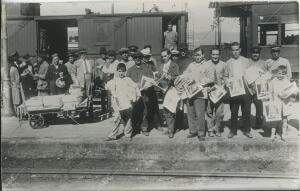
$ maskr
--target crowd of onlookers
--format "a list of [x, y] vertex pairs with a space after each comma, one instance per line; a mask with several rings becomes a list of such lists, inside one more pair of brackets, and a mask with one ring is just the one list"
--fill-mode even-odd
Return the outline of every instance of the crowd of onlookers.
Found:
[[[271, 137], [273, 141], [277, 135], [284, 141], [282, 129], [287, 127], [288, 103], [291, 96], [297, 95], [299, 91], [295, 91], [286, 97], [281, 97], [282, 92], [291, 85], [290, 81], [292, 76], [291, 67], [287, 59], [280, 57], [280, 46], [271, 47], [271, 58], [265, 61], [260, 59], [260, 47], [251, 48], [251, 55], [249, 59], [240, 55], [241, 51], [239, 43], [234, 42], [231, 46], [232, 57], [225, 62], [220, 60], [220, 50], [217, 46], [210, 50], [210, 60], [205, 60], [205, 52], [200, 46], [193, 51], [193, 60], [182, 73], [179, 69], [180, 62], [178, 50], [165, 48], [161, 50], [161, 63], [153, 57], [151, 45], [147, 45], [140, 50], [135, 45], [117, 51], [100, 48], [99, 58], [95, 60], [87, 58], [87, 51], [83, 48], [76, 53], [70, 53], [65, 64], [56, 52], [50, 57], [44, 54], [37, 55], [36, 63], [30, 56], [20, 56], [15, 53], [9, 57], [11, 86], [14, 106], [20, 105], [22, 101], [34, 96], [66, 94], [73, 83], [80, 86], [84, 97], [92, 94], [92, 89], [96, 86], [107, 90], [104, 96], [109, 96], [112, 102], [112, 107], [115, 113], [113, 129], [107, 140], [116, 140], [121, 130], [125, 136], [133, 137], [139, 130], [147, 137], [151, 129], [165, 130], [170, 138], [174, 136], [179, 115], [186, 108], [189, 130], [188, 138], [197, 137], [203, 141], [205, 136], [214, 137], [221, 137], [220, 129], [224, 115], [224, 103], [229, 103], [231, 112], [231, 125], [228, 139], [236, 135], [238, 127], [238, 112], [241, 105], [243, 125], [242, 130], [246, 137], [252, 138], [250, 118], [251, 114], [251, 104], [255, 103], [256, 113], [256, 127], [261, 128], [265, 118], [271, 118], [268, 122], [271, 126]], [[175, 109], [171, 110], [165, 105], [162, 116], [159, 110], [157, 91], [161, 91], [165, 103], [173, 99], [171, 92], [180, 89], [179, 85], [182, 80], [187, 81], [189, 85], [193, 82], [202, 89], [191, 96], [183, 97], [171, 104], [175, 104]], [[212, 101], [212, 92], [217, 87], [222, 88], [226, 93], [216, 102]], [[260, 100], [260, 92], [257, 92], [257, 83], [263, 81], [267, 88], [267, 96]], [[153, 79], [152, 83], [145, 85], [145, 78]], [[166, 120], [167, 132], [163, 127], [163, 117]], [[249, 72], [253, 78], [257, 74], [257, 78], [250, 81]], [[238, 82], [240, 89], [232, 87]], [[267, 105], [267, 111], [263, 108]]]

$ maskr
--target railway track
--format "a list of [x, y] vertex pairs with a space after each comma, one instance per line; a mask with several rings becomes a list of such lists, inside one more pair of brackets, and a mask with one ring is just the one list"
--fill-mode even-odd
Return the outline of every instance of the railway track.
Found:
[[171, 170], [161, 171], [155, 170], [149, 171], [141, 171], [119, 170], [115, 171], [111, 170], [102, 170], [80, 169], [71, 169], [73, 170], [65, 169], [9, 169], [3, 169], [1, 174], [25, 174], [29, 175], [33, 174], [66, 175], [108, 175], [115, 176], [113, 175], [132, 176], [168, 176], [191, 177], [219, 177], [242, 178], [271, 178], [294, 179], [299, 179], [299, 175], [295, 174], [271, 173], [266, 173], [244, 172], [220, 172], [198, 171], [181, 171], [175, 170], [177, 171]]

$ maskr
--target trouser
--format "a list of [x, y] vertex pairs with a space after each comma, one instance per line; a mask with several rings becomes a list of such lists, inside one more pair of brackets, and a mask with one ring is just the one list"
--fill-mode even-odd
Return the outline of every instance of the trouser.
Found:
[[256, 109], [256, 125], [257, 127], [261, 127], [263, 120], [263, 106], [262, 101], [257, 99], [257, 95], [255, 93], [253, 96], [253, 99], [252, 99]]
[[159, 108], [157, 96], [155, 91], [153, 87], [150, 87], [142, 92], [142, 95], [144, 99], [146, 107], [146, 117], [148, 122], [148, 126], [150, 129], [159, 125], [161, 121], [159, 113]]
[[245, 92], [247, 92], [243, 95], [237, 96], [229, 99], [231, 114], [231, 132], [235, 134], [237, 133], [237, 128], [238, 116], [239, 108], [241, 105], [243, 123], [244, 131], [245, 132], [250, 132], [250, 125], [251, 107], [251, 96], [247, 88], [245, 88]]
[[209, 132], [215, 131], [216, 132], [220, 132], [220, 126], [224, 116], [224, 104], [223, 102], [219, 102], [215, 104], [212, 101], [208, 100], [206, 115], [207, 123], [207, 127]]
[[187, 112], [189, 128], [190, 134], [198, 134], [198, 136], [201, 136], [205, 135], [205, 110], [207, 101], [205, 99], [201, 98], [193, 98], [186, 101], [187, 108]]
[[269, 129], [273, 129], [274, 127], [276, 134], [281, 135], [282, 135], [282, 125], [283, 125], [282, 121], [272, 121], [267, 123], [270, 123], [267, 125], [271, 128]]
[[175, 126], [176, 112], [175, 114], [171, 112], [165, 108], [163, 109], [165, 110], [163, 110], [166, 121], [167, 122], [168, 130], [169, 133], [173, 133], [174, 135], [175, 131]]
[[127, 137], [131, 136], [132, 130], [131, 118], [132, 114], [132, 109], [127, 109], [119, 111], [120, 116], [120, 123], [118, 123], [114, 126], [113, 127], [112, 132], [110, 133], [108, 137], [116, 139], [121, 125], [122, 126], [125, 128], [122, 130], [126, 137], [127, 135]]
[[145, 103], [144, 102], [143, 97], [139, 98], [137, 102], [135, 103], [134, 104], [132, 112], [132, 124], [134, 131], [139, 131], [140, 127], [141, 129], [141, 130], [145, 132], [148, 128], [146, 116], [147, 116], [147, 107]]

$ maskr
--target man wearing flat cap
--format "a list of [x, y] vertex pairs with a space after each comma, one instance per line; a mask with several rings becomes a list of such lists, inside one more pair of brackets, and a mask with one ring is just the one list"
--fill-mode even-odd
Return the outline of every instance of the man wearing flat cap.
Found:
[[173, 31], [173, 26], [172, 24], [168, 24], [168, 30], [164, 32], [164, 37], [165, 41], [164, 48], [167, 48], [171, 50], [172, 49], [177, 49], [177, 40], [178, 36], [176, 31]]
[[63, 65], [59, 64], [59, 58], [57, 53], [56, 53], [52, 55], [52, 63], [48, 68], [45, 78], [49, 86], [49, 91], [50, 95], [54, 95], [63, 94], [67, 92], [67, 88], [69, 83], [70, 83], [70, 78], [69, 74], [65, 65]]
[[272, 58], [267, 60], [266, 62], [267, 64], [267, 68], [269, 72], [274, 73], [274, 72], [278, 67], [279, 66], [283, 65], [284, 66], [287, 68], [287, 73], [286, 75], [287, 79], [291, 79], [292, 77], [291, 67], [289, 62], [286, 58], [280, 57], [280, 46], [276, 46], [276, 45], [271, 47], [271, 54]]
[[104, 81], [108, 81], [114, 77], [114, 76], [117, 72], [117, 66], [119, 63], [119, 62], [116, 58], [116, 52], [113, 50], [108, 50], [107, 55], [106, 63], [103, 68], [102, 71], [104, 73], [106, 80]]
[[135, 65], [128, 69], [127, 74], [127, 76], [133, 80], [138, 86], [141, 91], [142, 97], [138, 100], [133, 109], [133, 113], [132, 118], [133, 129], [136, 130], [141, 128], [142, 133], [146, 136], [150, 135], [149, 134], [149, 131], [154, 120], [154, 118], [156, 111], [153, 110], [153, 100], [152, 102], [150, 101], [154, 98], [153, 94], [155, 94], [153, 87], [149, 87], [145, 88], [143, 86], [142, 78], [143, 76], [154, 79], [154, 76], [151, 67], [151, 66], [142, 62], [143, 56], [142, 52], [138, 52], [132, 55], [135, 63]]
[[71, 77], [72, 81], [73, 84], [77, 84], [78, 83], [75, 74], [76, 76], [76, 68], [74, 64], [74, 55], [71, 53], [69, 53], [68, 56], [68, 61], [69, 62], [65, 63], [65, 67], [66, 66], [69, 73]]
[[77, 79], [78, 83], [81, 87], [84, 94], [84, 98], [85, 96], [89, 96], [91, 93], [91, 89], [93, 85], [94, 75], [94, 61], [87, 58], [87, 51], [84, 49], [83, 49], [79, 51], [80, 57], [74, 64], [76, 68], [76, 72], [75, 75]]
[[120, 63], [124, 63], [126, 66], [128, 72], [128, 69], [135, 65], [134, 61], [130, 60], [129, 59], [129, 49], [127, 48], [121, 48], [119, 51], [120, 56], [121, 56], [119, 60]]

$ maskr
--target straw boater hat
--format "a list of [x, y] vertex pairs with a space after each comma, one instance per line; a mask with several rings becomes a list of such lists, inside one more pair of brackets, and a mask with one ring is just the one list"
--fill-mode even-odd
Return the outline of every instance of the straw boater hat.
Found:
[[127, 48], [122, 48], [119, 50], [119, 54], [128, 53], [129, 51], [129, 49]]
[[150, 49], [148, 48], [144, 48], [146, 49], [141, 50], [141, 53], [145, 56], [151, 56], [152, 55]]
[[174, 55], [179, 55], [180, 52], [177, 50], [173, 49], [172, 51], [171, 49], [171, 54]]
[[66, 82], [64, 81], [62, 77], [61, 77], [57, 79], [56, 82], [56, 86], [60, 88], [64, 88], [66, 86]]

